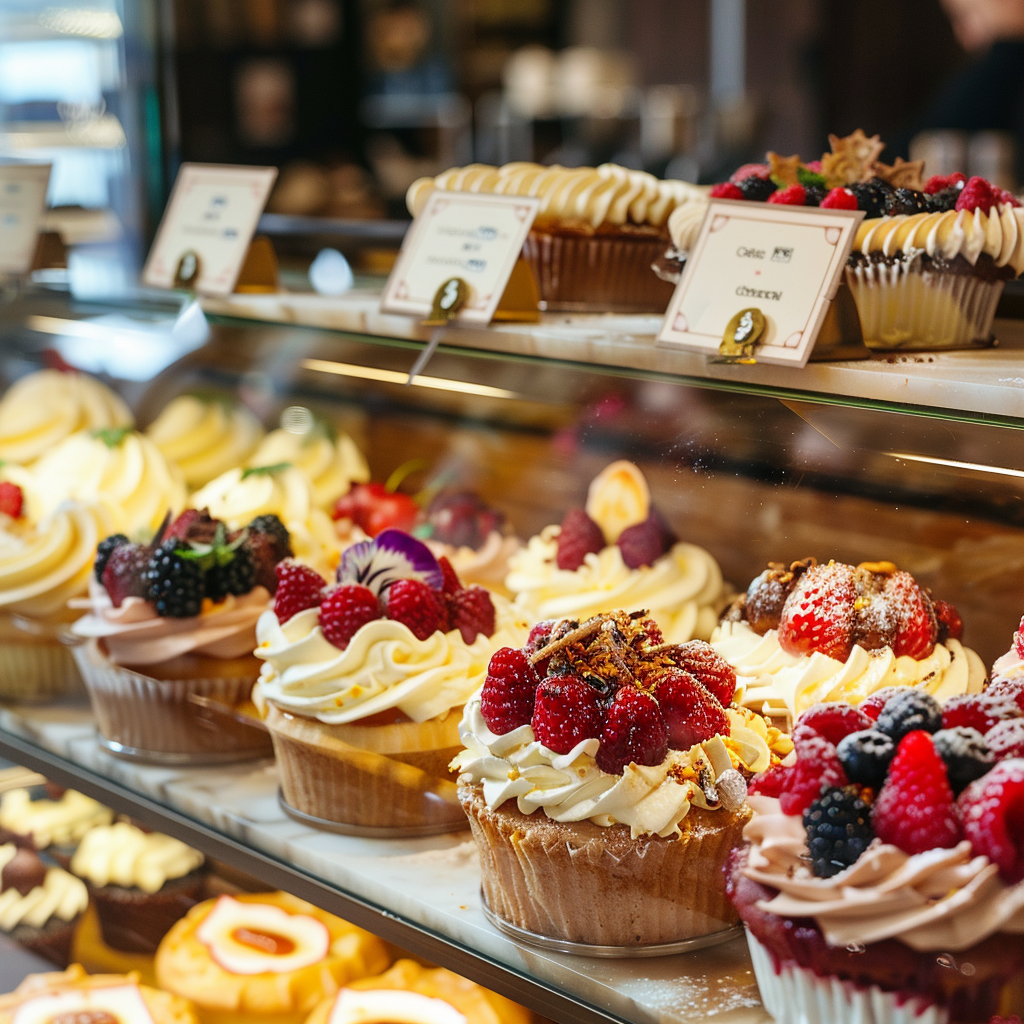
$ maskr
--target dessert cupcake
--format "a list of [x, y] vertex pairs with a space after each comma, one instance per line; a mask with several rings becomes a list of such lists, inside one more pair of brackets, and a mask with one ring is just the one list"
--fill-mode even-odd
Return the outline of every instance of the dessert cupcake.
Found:
[[46, 369], [30, 373], [13, 384], [0, 399], [0, 460], [5, 463], [30, 464], [75, 433], [133, 426], [132, 413], [122, 400], [103, 383], [85, 374]]
[[230, 469], [244, 464], [256, 449], [264, 435], [263, 428], [256, 416], [244, 405], [225, 400], [183, 394], [171, 401], [146, 430], [146, 434], [170, 463], [180, 470], [188, 488], [198, 488]]
[[650, 265], [664, 252], [668, 238], [665, 222], [675, 206], [700, 190], [684, 182], [662, 181], [649, 174], [606, 163], [597, 168], [548, 167], [529, 163], [513, 163], [497, 168], [479, 164], [449, 170], [436, 177], [416, 180], [407, 192], [407, 206], [415, 217], [426, 205], [433, 190], [475, 192], [540, 198], [540, 207], [522, 253], [535, 275], [544, 308], [549, 310], [663, 312], [672, 294], [672, 287], [651, 274]]
[[284, 892], [220, 897], [198, 905], [171, 929], [158, 950], [156, 965], [161, 988], [193, 1001], [204, 1024], [301, 1024], [317, 1005], [336, 994], [343, 985], [383, 970], [390, 961], [382, 942], [371, 934]]
[[270, 746], [265, 733], [245, 710], [260, 667], [252, 655], [257, 620], [270, 605], [277, 563], [291, 554], [287, 532], [275, 516], [259, 516], [240, 531], [229, 530], [205, 511], [189, 510], [160, 529], [149, 544], [133, 543], [120, 534], [100, 544], [88, 600], [78, 603], [89, 611], [70, 628], [78, 642], [72, 650], [89, 692], [103, 747], [120, 755], [169, 763], [221, 762], [268, 755]]
[[722, 866], [747, 821], [746, 779], [769, 768], [792, 749], [787, 739], [756, 714], [730, 706], [736, 676], [706, 643], [666, 644], [655, 621], [619, 611], [580, 623], [569, 621], [535, 628], [525, 649], [502, 648], [491, 660], [484, 686], [468, 703], [459, 730], [465, 749], [452, 762], [459, 771], [459, 794], [480, 852], [483, 900], [493, 920], [519, 938], [539, 937], [579, 945], [630, 949], [692, 941], [707, 944], [728, 937], [737, 920], [725, 896]]
[[71, 789], [55, 792], [49, 784], [47, 796], [42, 789], [35, 792], [22, 788], [9, 791], [0, 796], [0, 841], [14, 840], [17, 845], [27, 845], [36, 850], [44, 850], [65, 867], [69, 865], [71, 856], [86, 833], [94, 828], [110, 824], [113, 819], [113, 812], [92, 798]]
[[864, 563], [856, 567], [832, 561], [824, 566], [809, 558], [787, 566], [776, 562], [752, 581], [745, 595], [736, 600], [713, 635], [712, 647], [736, 669], [739, 687], [736, 701], [778, 720], [784, 728], [815, 703], [840, 700], [856, 706], [876, 692], [892, 687], [916, 687], [943, 701], [953, 696], [979, 692], [986, 681], [986, 670], [978, 655], [961, 643], [962, 621], [953, 605], [936, 599], [908, 573], [888, 562]]
[[21, 488], [8, 480], [0, 483], [0, 698], [12, 701], [43, 701], [81, 688], [81, 682], [71, 654], [61, 642], [61, 634], [73, 617], [67, 602], [86, 593], [97, 546], [115, 527], [115, 514], [103, 502], [63, 502], [39, 522], [29, 520]]
[[750, 848], [735, 851], [728, 867], [730, 897], [744, 922], [762, 1000], [778, 1024], [853, 1024], [857, 1022], [977, 1024], [1024, 1007], [1024, 852], [1017, 823], [1024, 794], [1024, 759], [995, 742], [1008, 719], [995, 719], [993, 713], [1021, 715], [1016, 702], [1005, 697], [964, 696], [942, 707], [924, 692], [904, 689], [872, 708], [869, 716], [844, 705], [819, 705], [800, 719], [795, 730], [796, 763], [756, 779], [749, 800], [754, 815], [744, 831]]
[[59, 867], [47, 867], [34, 851], [9, 843], [0, 845], [0, 931], [27, 949], [36, 953], [60, 968], [66, 968], [70, 960], [76, 924], [88, 905], [88, 895], [83, 882]]
[[652, 505], [644, 474], [631, 462], [621, 461], [611, 464], [591, 483], [585, 509], [571, 509], [560, 524], [547, 527], [511, 558], [506, 584], [518, 609], [532, 622], [569, 617], [580, 619], [625, 607], [648, 609], [670, 643], [709, 638], [729, 595], [717, 562], [708, 552], [694, 545], [677, 541]]
[[123, 953], [153, 955], [166, 933], [187, 911], [204, 897], [207, 874], [203, 854], [176, 839], [159, 833], [147, 832], [127, 822], [121, 821], [93, 828], [84, 836], [70, 863], [70, 872], [86, 882], [96, 910], [104, 944]]
[[256, 656], [264, 663], [255, 695], [274, 742], [285, 808], [310, 823], [356, 833], [381, 830], [412, 834], [448, 831], [465, 825], [448, 764], [459, 748], [458, 725], [465, 702], [482, 683], [490, 656], [501, 646], [521, 642], [526, 632], [507, 602], [479, 587], [464, 587], [445, 560], [438, 561], [422, 542], [398, 530], [386, 530], [373, 540], [354, 545], [345, 551], [333, 587], [301, 564], [284, 562], [278, 570], [280, 580], [273, 611], [265, 613], [258, 622]]
[[532, 1015], [525, 1008], [448, 970], [425, 967], [410, 959], [401, 959], [381, 975], [348, 983], [336, 996], [323, 1000], [308, 1017], [305, 1024], [393, 1024], [397, 1022], [429, 1022], [433, 1024], [532, 1024]]
[[0, 997], [0, 1024], [49, 1024], [54, 1021], [101, 1021], [114, 1024], [199, 1024], [194, 1009], [186, 999], [139, 984], [137, 975], [87, 975], [80, 965], [74, 964], [64, 972], [30, 975], [11, 993]]

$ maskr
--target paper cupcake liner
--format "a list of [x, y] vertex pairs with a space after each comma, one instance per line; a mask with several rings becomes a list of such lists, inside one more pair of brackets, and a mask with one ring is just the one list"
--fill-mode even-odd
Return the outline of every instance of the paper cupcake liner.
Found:
[[[461, 747], [457, 737], [458, 709], [448, 712], [451, 728], [440, 732], [451, 733], [444, 745], [387, 753], [354, 745], [351, 741], [355, 730], [285, 713], [270, 705], [266, 721], [273, 740], [283, 800], [290, 807], [311, 819], [342, 826], [382, 829], [453, 830], [466, 827], [466, 820], [458, 801], [454, 777], [446, 767]], [[433, 723], [423, 723], [423, 733], [436, 736], [438, 732]]]
[[[160, 680], [110, 663], [94, 641], [71, 648], [89, 694], [102, 742], [111, 752], [127, 757], [164, 763], [220, 763], [269, 756], [272, 751], [268, 735], [257, 725], [248, 725], [232, 716], [230, 710], [248, 701], [255, 681], [254, 677]], [[193, 696], [211, 701], [226, 708], [222, 713], [192, 701]]]
[[692, 808], [682, 824], [682, 837], [665, 839], [650, 835], [633, 839], [627, 826], [600, 827], [590, 822], [557, 823], [539, 811], [524, 816], [511, 801], [492, 811], [488, 809], [479, 786], [461, 786], [459, 792], [480, 852], [483, 899], [492, 912], [515, 927], [532, 933], [595, 946], [655, 946], [719, 933], [739, 920], [725, 893], [724, 862], [730, 850], [741, 842], [746, 816]]
[[0, 701], [39, 703], [49, 701], [65, 694], [81, 692], [82, 682], [71, 652], [57, 640], [22, 643], [6, 640], [0, 643]]
[[899, 261], [893, 265], [873, 264], [846, 268], [846, 279], [856, 302], [865, 343], [869, 348], [884, 350], [925, 350], [969, 348], [990, 344], [992, 324], [1004, 282], [985, 280], [976, 276], [923, 269], [920, 261]]
[[532, 230], [524, 246], [523, 253], [535, 276], [542, 301], [548, 310], [644, 312], [663, 313], [674, 292], [673, 286], [657, 277], [650, 268], [671, 243], [658, 238], [622, 236], [593, 236], [551, 233]]

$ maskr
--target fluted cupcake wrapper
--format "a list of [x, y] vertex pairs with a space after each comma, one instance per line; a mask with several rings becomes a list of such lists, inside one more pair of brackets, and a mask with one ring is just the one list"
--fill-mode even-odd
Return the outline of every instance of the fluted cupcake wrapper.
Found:
[[82, 682], [71, 652], [57, 640], [43, 640], [27, 643], [6, 640], [0, 643], [0, 701], [31, 703], [42, 703], [68, 693], [81, 692]]
[[[99, 732], [109, 750], [126, 756], [163, 763], [221, 763], [270, 756], [270, 739], [258, 724], [249, 725], [231, 716], [230, 711], [249, 700], [255, 677], [160, 680], [113, 664], [102, 653], [94, 640], [71, 649], [88, 691]], [[193, 697], [204, 699], [222, 707], [222, 711], [195, 703]]]

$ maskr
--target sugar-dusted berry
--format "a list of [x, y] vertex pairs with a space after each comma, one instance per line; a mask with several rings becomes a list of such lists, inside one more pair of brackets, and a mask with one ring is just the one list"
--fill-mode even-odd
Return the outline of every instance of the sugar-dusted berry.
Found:
[[582, 740], [600, 738], [603, 722], [603, 715], [596, 691], [576, 675], [568, 674], [544, 679], [537, 688], [531, 722], [536, 740], [556, 753], [567, 753]]
[[853, 628], [855, 620], [855, 603], [857, 596], [853, 567], [841, 563], [812, 566], [798, 579], [783, 608], [778, 629], [779, 644], [790, 654], [810, 654], [818, 652], [844, 662], [852, 649]]
[[377, 596], [366, 587], [356, 584], [341, 584], [329, 589], [324, 595], [320, 607], [320, 626], [324, 636], [332, 644], [340, 649], [345, 649], [358, 630], [364, 625], [381, 617]]
[[577, 508], [567, 512], [562, 522], [557, 541], [556, 561], [558, 568], [573, 571], [579, 569], [583, 565], [586, 554], [600, 552], [605, 545], [604, 535], [596, 522], [590, 518], [584, 510]]
[[326, 581], [313, 569], [293, 559], [285, 559], [276, 566], [277, 587], [274, 604], [274, 612], [281, 624], [286, 622], [301, 611], [320, 606]]
[[533, 714], [538, 680], [524, 650], [505, 647], [500, 649], [491, 657], [486, 678], [481, 693], [481, 713], [489, 729], [496, 734], [503, 735], [530, 722]]
[[855, 707], [842, 702], [823, 702], [814, 705], [799, 717], [799, 724], [809, 728], [826, 739], [835, 746], [847, 735], [871, 728], [871, 720]]
[[1024, 717], [1000, 722], [993, 726], [984, 737], [985, 743], [995, 760], [1002, 760], [1010, 758], [1024, 758]]
[[1022, 712], [1013, 698], [1007, 694], [992, 690], [988, 690], [978, 694], [965, 694], [950, 698], [943, 707], [942, 722], [943, 728], [948, 729], [958, 727], [972, 728], [984, 735], [998, 722], [1021, 717]]
[[448, 618], [447, 610], [442, 599], [442, 595], [420, 580], [412, 579], [399, 579], [391, 585], [387, 592], [385, 611], [387, 618], [402, 623], [420, 640], [425, 640], [437, 631], [446, 632]]
[[849, 782], [840, 763], [834, 746], [822, 737], [815, 735], [810, 735], [800, 751], [796, 765], [788, 770], [780, 800], [781, 809], [786, 815], [801, 816], [811, 804], [821, 793], [823, 786], [845, 787]]
[[755, 776], [748, 785], [748, 795], [755, 795], [779, 798], [783, 792], [787, 775], [794, 769], [778, 765], [773, 765], [765, 771]]
[[114, 607], [119, 608], [127, 597], [147, 598], [149, 585], [145, 575], [153, 551], [146, 545], [126, 543], [117, 544], [108, 555], [100, 580]]
[[668, 741], [674, 748], [685, 750], [716, 735], [729, 735], [729, 722], [721, 703], [690, 673], [681, 669], [667, 671], [659, 680], [654, 692], [660, 706], [668, 731]]
[[938, 625], [930, 599], [911, 574], [904, 571], [896, 571], [886, 576], [882, 591], [883, 597], [895, 621], [896, 634], [892, 649], [897, 657], [906, 656], [920, 660], [931, 654], [938, 636]]
[[944, 600], [933, 601], [933, 609], [938, 625], [938, 632], [937, 643], [945, 643], [947, 639], [961, 640], [963, 632], [963, 623], [960, 614], [955, 606]]
[[945, 763], [950, 786], [957, 795], [969, 784], [989, 771], [996, 759], [983, 736], [976, 729], [958, 727], [950, 729], [944, 729], [934, 734], [933, 741], [936, 750]]
[[896, 745], [891, 737], [875, 729], [867, 729], [847, 735], [837, 744], [837, 756], [850, 782], [880, 790], [885, 780], [889, 765], [896, 751]]
[[821, 878], [830, 878], [854, 864], [872, 842], [874, 834], [871, 824], [871, 810], [863, 799], [858, 786], [826, 787], [804, 812], [803, 820], [814, 876]]
[[883, 711], [878, 717], [875, 728], [888, 735], [898, 744], [904, 736], [914, 731], [937, 732], [944, 724], [942, 707], [935, 699], [925, 692], [914, 688], [902, 688], [886, 703]]
[[694, 640], [673, 647], [669, 655], [674, 664], [688, 672], [725, 707], [732, 703], [737, 686], [737, 679], [735, 669], [705, 641]]
[[860, 703], [859, 709], [873, 721], [877, 720], [889, 700], [905, 689], [901, 687], [890, 686], [882, 688], [876, 691]]
[[667, 728], [659, 704], [651, 695], [631, 686], [625, 686], [620, 688], [607, 709], [596, 759], [598, 767], [611, 774], [621, 774], [629, 763], [646, 766], [658, 765], [668, 752]]
[[997, 866], [1004, 881], [1013, 884], [1024, 880], [1024, 830], [1020, 827], [1024, 819], [1024, 759], [1013, 758], [999, 763], [988, 773], [968, 786], [957, 801], [965, 837], [971, 842], [975, 853], [985, 855]]

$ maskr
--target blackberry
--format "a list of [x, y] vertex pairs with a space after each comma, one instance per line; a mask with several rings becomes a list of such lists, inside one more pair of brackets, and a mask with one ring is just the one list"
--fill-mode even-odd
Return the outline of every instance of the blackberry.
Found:
[[993, 765], [996, 759], [980, 732], [972, 728], [956, 727], [949, 729], [944, 729], [934, 734], [933, 741], [935, 748], [945, 763], [950, 785], [957, 795], [972, 782], [988, 772]]
[[931, 196], [921, 191], [907, 188], [898, 188], [887, 197], [886, 206], [886, 214], [893, 216], [903, 214], [912, 215], [929, 211]]
[[830, 878], [854, 864], [872, 842], [874, 835], [870, 822], [870, 807], [861, 797], [857, 786], [825, 787], [820, 795], [804, 813], [803, 819], [814, 875], [820, 878]]
[[805, 198], [804, 205], [810, 207], [819, 207], [822, 201], [827, 194], [827, 190], [823, 187], [814, 184], [805, 186]]
[[754, 175], [740, 181], [737, 185], [746, 200], [764, 202], [777, 190], [777, 186], [769, 179]]
[[218, 552], [217, 560], [204, 574], [205, 595], [215, 602], [222, 601], [229, 594], [240, 596], [249, 593], [255, 586], [256, 568], [252, 555], [243, 545], [233, 550], [221, 549], [223, 553]]
[[858, 182], [847, 186], [857, 199], [859, 209], [864, 211], [867, 218], [876, 218], [885, 215], [888, 198], [894, 190], [885, 182], [877, 178], [867, 182]]
[[122, 534], [115, 534], [106, 538], [99, 543], [94, 563], [94, 574], [97, 581], [102, 582], [103, 574], [112, 553], [119, 547], [130, 542], [129, 538]]
[[902, 738], [912, 731], [921, 730], [934, 734], [942, 728], [942, 708], [931, 696], [922, 691], [911, 688], [906, 688], [889, 700], [877, 720], [876, 726], [877, 730], [891, 737], [897, 745]]
[[838, 758], [849, 780], [864, 786], [880, 789], [885, 780], [889, 764], [895, 753], [896, 745], [891, 737], [875, 729], [868, 729], [846, 735], [837, 746]]
[[152, 556], [143, 575], [147, 586], [147, 597], [155, 606], [158, 615], [175, 618], [188, 618], [200, 614], [204, 593], [204, 574], [197, 562], [184, 556], [177, 539], [172, 539], [163, 543]]

